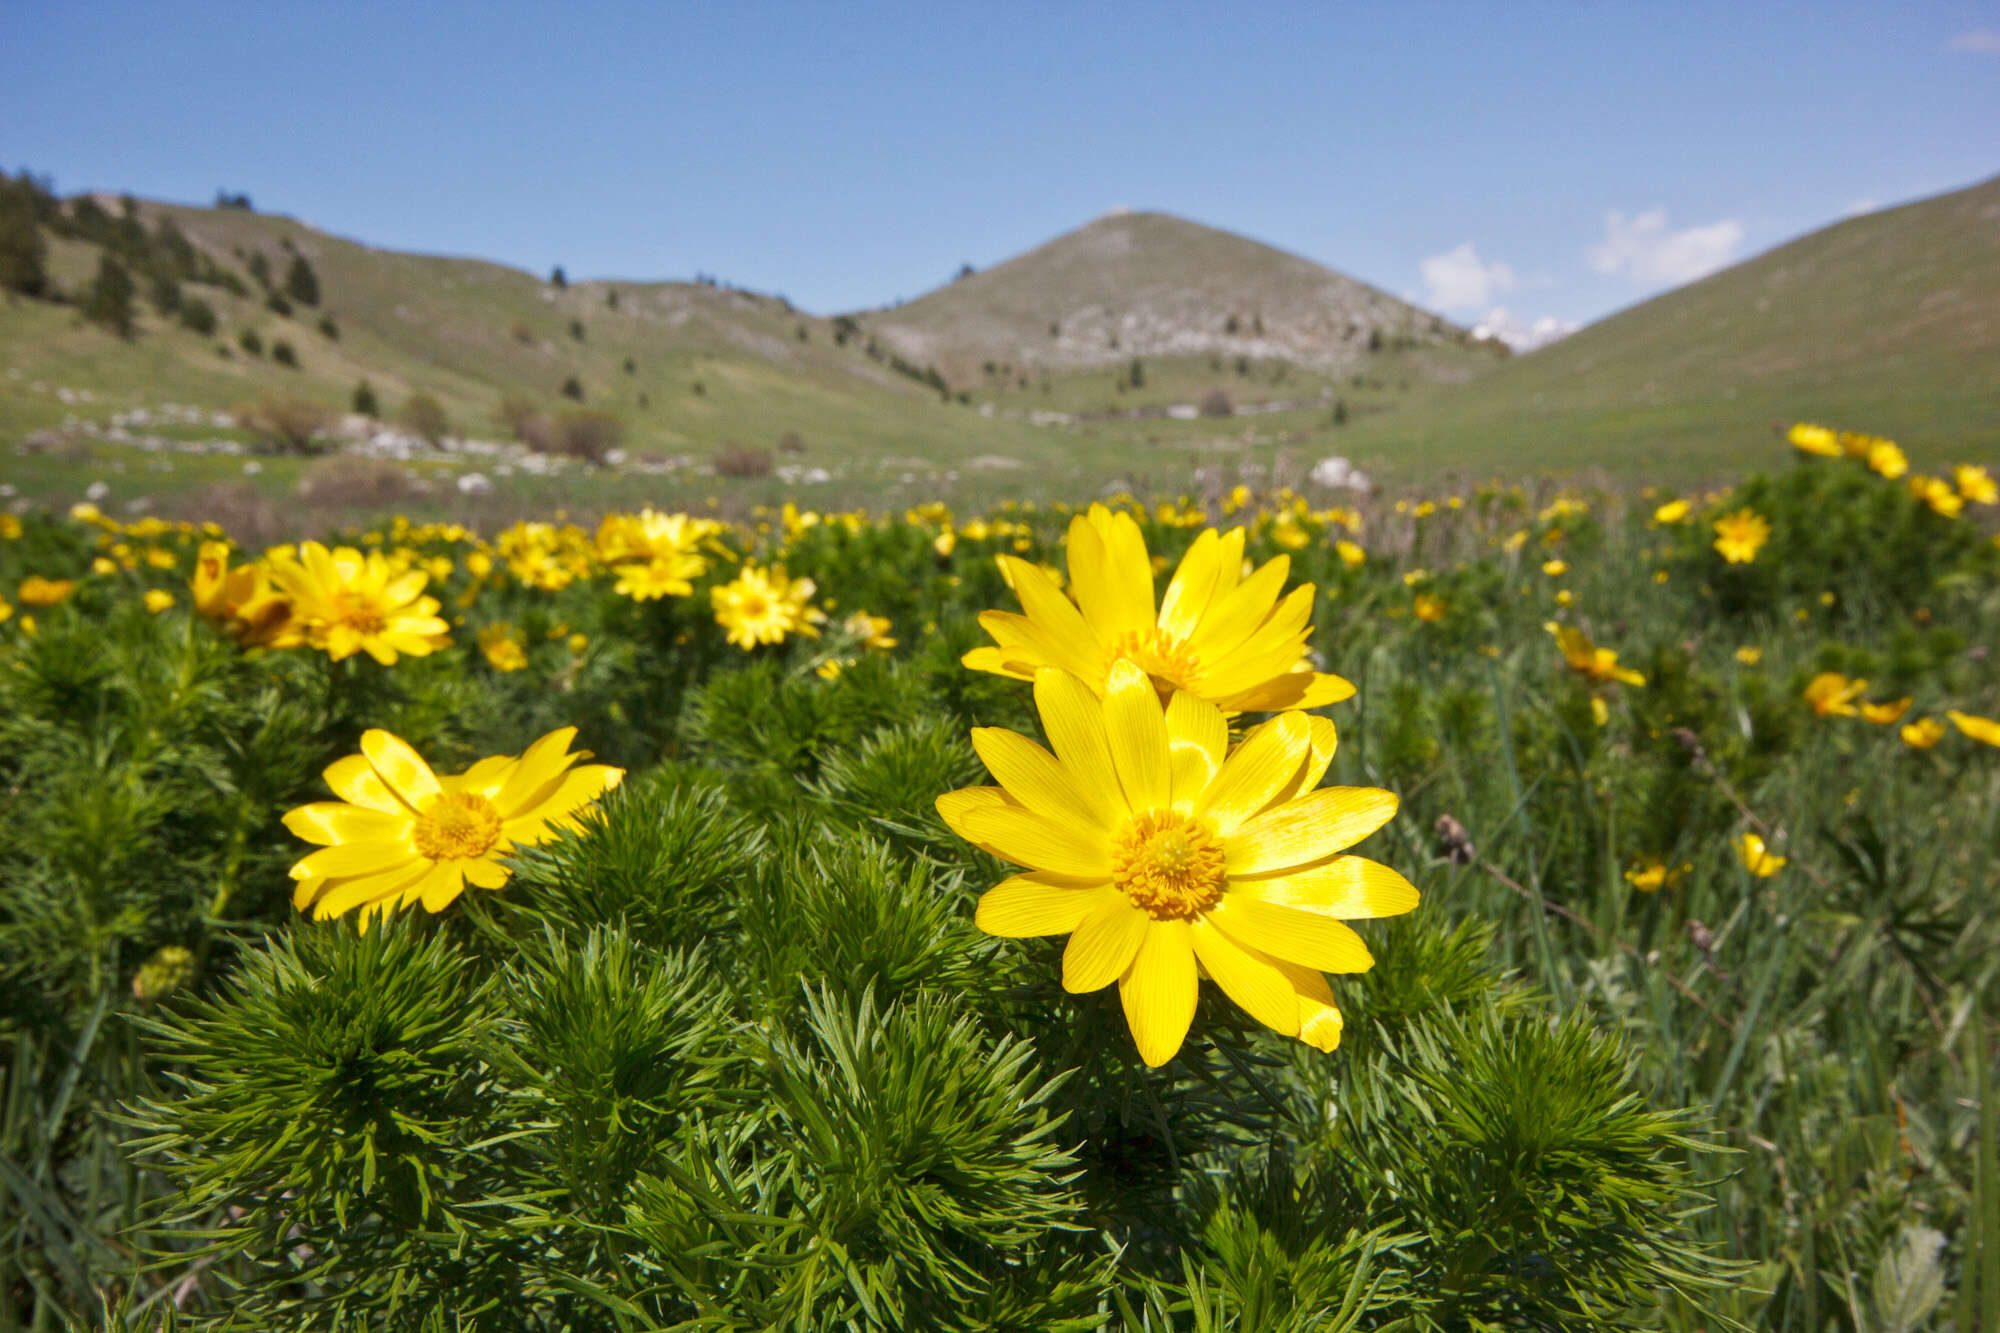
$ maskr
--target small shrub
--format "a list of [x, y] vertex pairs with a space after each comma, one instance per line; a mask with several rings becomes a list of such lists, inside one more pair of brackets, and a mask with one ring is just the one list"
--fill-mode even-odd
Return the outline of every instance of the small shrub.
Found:
[[569, 327], [570, 334], [574, 340], [581, 342], [586, 340], [586, 331], [582, 321], [577, 319], [571, 319]]
[[339, 341], [340, 331], [337, 323], [331, 314], [324, 314], [318, 323], [317, 328], [321, 335], [331, 341]]
[[528, 426], [542, 415], [540, 407], [534, 400], [520, 394], [509, 394], [503, 396], [495, 412], [495, 421], [517, 439], [526, 441]]
[[441, 403], [432, 395], [417, 392], [406, 399], [398, 415], [400, 423], [422, 438], [434, 448], [441, 448], [450, 427], [449, 419]]
[[606, 295], [606, 303], [608, 308], [614, 310], [618, 309], [619, 305], [619, 297], [616, 289], [608, 289]]
[[85, 302], [84, 313], [86, 318], [107, 328], [122, 338], [130, 339], [134, 331], [134, 300], [135, 286], [129, 271], [107, 252], [101, 256], [97, 273]]
[[264, 353], [264, 346], [261, 337], [255, 330], [246, 328], [239, 333], [237, 341], [242, 350], [249, 355], [261, 357]]
[[1211, 417], [1226, 417], [1233, 414], [1233, 404], [1228, 392], [1218, 387], [1209, 390], [1202, 398], [1199, 407], [1201, 415]]
[[777, 443], [777, 448], [780, 453], [791, 455], [803, 455], [806, 451], [806, 445], [801, 435], [795, 430], [787, 430], [781, 434]]
[[515, 321], [511, 326], [509, 332], [511, 338], [516, 342], [523, 345], [532, 345], [535, 340], [533, 332], [524, 321]]
[[320, 285], [316, 274], [304, 255], [295, 253], [286, 275], [284, 290], [291, 299], [304, 306], [317, 306], [320, 299]]
[[624, 361], [623, 365], [623, 369], [626, 374], [631, 375], [636, 374], [636, 364], [634, 358], [628, 356]]
[[179, 324], [204, 337], [214, 334], [218, 325], [218, 318], [212, 306], [199, 297], [184, 297], [178, 311]]
[[580, 381], [577, 377], [572, 375], [565, 380], [560, 390], [562, 396], [581, 403], [584, 399], [584, 391]]
[[293, 306], [283, 295], [275, 291], [268, 294], [265, 302], [266, 308], [281, 317], [290, 318], [293, 313]]
[[728, 442], [714, 455], [714, 465], [717, 475], [735, 478], [753, 478], [769, 476], [773, 469], [773, 457], [769, 450], [741, 445], [734, 442]]
[[555, 435], [559, 453], [594, 463], [602, 463], [607, 453], [623, 440], [623, 425], [619, 418], [608, 412], [586, 409], [575, 409], [562, 414], [555, 423]]
[[324, 451], [323, 435], [332, 424], [333, 412], [317, 402], [290, 394], [270, 394], [252, 404], [235, 408], [232, 413], [239, 426], [256, 433], [261, 444], [275, 451], [296, 454], [310, 454]]
[[795, 337], [798, 342], [805, 344], [810, 342], [810, 334], [805, 324], [801, 323], [795, 327]]
[[298, 495], [311, 500], [316, 510], [352, 510], [379, 512], [404, 504], [413, 494], [410, 475], [402, 464], [386, 459], [340, 453], [313, 464], [297, 484]]
[[295, 349], [289, 341], [279, 340], [273, 343], [271, 350], [271, 357], [275, 363], [294, 369], [300, 367]]
[[0, 288], [31, 297], [42, 295], [49, 286], [45, 264], [46, 248], [31, 201], [8, 192], [0, 195]]
[[553, 268], [549, 280], [549, 284], [559, 289], [566, 289], [567, 285], [566, 275], [562, 266], [558, 265]]
[[351, 404], [352, 412], [370, 418], [378, 418], [380, 414], [380, 407], [378, 399], [368, 380], [364, 379], [359, 381], [352, 396]]
[[705, 396], [705, 386], [704, 382], [700, 380], [695, 380], [692, 385], [692, 393], [698, 397]]
[[151, 301], [160, 314], [171, 317], [178, 311], [183, 295], [179, 281], [169, 272], [157, 272], [152, 276], [150, 294]]

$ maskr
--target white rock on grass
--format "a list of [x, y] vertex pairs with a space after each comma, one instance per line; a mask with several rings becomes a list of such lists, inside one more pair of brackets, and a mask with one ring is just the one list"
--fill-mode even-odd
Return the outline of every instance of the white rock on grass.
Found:
[[466, 495], [488, 495], [493, 489], [493, 482], [481, 472], [470, 472], [457, 477], [456, 486], [460, 493]]

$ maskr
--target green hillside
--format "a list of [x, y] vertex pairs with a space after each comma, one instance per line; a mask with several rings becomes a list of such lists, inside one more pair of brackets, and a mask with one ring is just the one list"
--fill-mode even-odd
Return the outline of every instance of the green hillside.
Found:
[[1474, 470], [1603, 467], [1621, 474], [1684, 478], [1732, 468], [1746, 453], [1769, 449], [1771, 421], [1804, 418], [1897, 438], [1916, 460], [1994, 455], [2000, 442], [2000, 177], [1970, 188], [1844, 221], [1620, 313], [1469, 383], [1358, 423], [1345, 440], [1350, 452], [1403, 476], [1444, 468]]

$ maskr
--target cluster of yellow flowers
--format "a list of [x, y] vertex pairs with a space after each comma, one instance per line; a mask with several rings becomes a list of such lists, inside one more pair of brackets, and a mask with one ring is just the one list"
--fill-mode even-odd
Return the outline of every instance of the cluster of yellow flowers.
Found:
[[424, 656], [450, 642], [449, 626], [440, 616], [440, 602], [422, 592], [431, 576], [422, 570], [397, 568], [382, 552], [343, 546], [331, 550], [314, 540], [294, 548], [278, 547], [256, 562], [231, 568], [226, 543], [204, 543], [190, 588], [196, 610], [246, 644], [278, 648], [303, 645], [322, 650], [337, 662], [362, 651], [386, 667], [403, 655]]
[[1893, 480], [1906, 477], [1911, 494], [1945, 517], [1958, 518], [1966, 504], [1989, 505], [2000, 503], [2000, 487], [1983, 466], [1964, 464], [1953, 467], [1951, 479], [1909, 473], [1908, 457], [1895, 442], [1878, 437], [1801, 422], [1791, 425], [1786, 437], [1799, 452], [1818, 457], [1858, 459], [1884, 479]]
[[[995, 643], [966, 654], [965, 666], [1030, 681], [1049, 748], [1002, 728], [975, 729], [973, 745], [999, 785], [953, 791], [937, 801], [938, 813], [959, 836], [1024, 870], [983, 894], [975, 920], [987, 932], [1012, 938], [1067, 934], [1061, 983], [1074, 994], [1116, 984], [1140, 1057], [1155, 1067], [1177, 1054], [1191, 1025], [1203, 973], [1257, 1021], [1327, 1051], [1338, 1046], [1343, 1022], [1324, 974], [1358, 972], [1373, 965], [1367, 946], [1344, 921], [1401, 914], [1417, 906], [1418, 890], [1388, 866], [1343, 852], [1394, 816], [1397, 797], [1375, 788], [1320, 787], [1337, 744], [1334, 724], [1305, 710], [1348, 698], [1354, 687], [1304, 661], [1314, 588], [1306, 584], [1284, 595], [1288, 556], [1245, 571], [1243, 529], [1201, 532], [1158, 598], [1143, 534], [1129, 514], [1096, 506], [1072, 520], [1067, 533], [1068, 596], [1038, 566], [1001, 556], [1023, 612], [986, 611], [980, 621]], [[1231, 743], [1231, 717], [1251, 711], [1283, 710]]]
[[[1818, 718], [1859, 717], [1884, 727], [1900, 723], [1914, 703], [1910, 696], [1873, 703], [1864, 698], [1869, 681], [1849, 678], [1838, 672], [1822, 672], [1813, 677], [1802, 694]], [[2000, 746], [2000, 722], [1949, 708], [1945, 715], [1962, 734], [1986, 744]], [[1933, 749], [1946, 734], [1943, 724], [1932, 718], [1923, 718], [1901, 725], [1900, 736], [1905, 743], [1915, 749]]]

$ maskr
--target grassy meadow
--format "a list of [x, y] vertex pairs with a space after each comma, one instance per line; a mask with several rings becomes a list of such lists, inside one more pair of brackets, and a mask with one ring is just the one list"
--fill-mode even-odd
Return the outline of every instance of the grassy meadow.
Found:
[[[2000, 1101], [1993, 1090], [2000, 934], [1985, 914], [2000, 867], [2000, 553], [1992, 481], [1865, 437], [1796, 429], [1727, 483], [1698, 490], [1437, 484], [1334, 508], [1278, 487], [1118, 498], [1088, 516], [1038, 473], [1032, 502], [756, 509], [637, 514], [630, 490], [595, 528], [552, 516], [479, 530], [390, 512], [320, 537], [347, 552], [230, 542], [223, 528], [86, 508], [0, 520], [0, 1329], [319, 1329], [1718, 1330], [1969, 1333], [2000, 1321]], [[1130, 964], [1087, 957], [1098, 929], [1064, 905], [1084, 893], [1150, 918]], [[1331, 853], [1334, 823], [1355, 852], [1265, 884], [1278, 843]], [[1154, 943], [1184, 929], [1252, 943], [1198, 956], [1197, 964]], [[1109, 590], [1150, 584], [1142, 626], [1116, 630]], [[1106, 845], [1076, 811], [1133, 812]], [[1077, 867], [1113, 846], [1109, 889]]]

